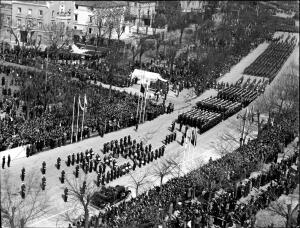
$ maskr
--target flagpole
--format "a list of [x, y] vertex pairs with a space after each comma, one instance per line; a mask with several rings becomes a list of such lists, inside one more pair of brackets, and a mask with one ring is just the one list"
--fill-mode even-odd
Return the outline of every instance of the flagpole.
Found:
[[77, 129], [76, 134], [76, 143], [78, 140], [78, 136], [79, 122], [79, 114], [80, 116], [79, 110], [80, 96], [78, 98], [78, 104], [77, 119], [77, 126], [76, 131]]
[[141, 102], [139, 110], [139, 122], [137, 123], [140, 123], [142, 115], [142, 110], [143, 102], [144, 94], [141, 98]]
[[81, 139], [82, 141], [83, 133], [83, 128], [84, 118], [85, 110], [86, 100], [86, 96], [85, 94], [84, 103], [84, 107], [83, 111], [82, 124], [81, 135]]
[[138, 119], [139, 107], [140, 94], [140, 90], [138, 93], [138, 103], [137, 107], [136, 120]]
[[148, 92], [148, 82], [146, 86], [145, 99], [144, 109], [143, 118], [143, 122], [145, 122], [146, 109], [146, 105]]
[[74, 123], [74, 119], [75, 105], [75, 95], [74, 97], [73, 108], [72, 123], [71, 139], [71, 144], [73, 140], [73, 139], [74, 125], [73, 127]]

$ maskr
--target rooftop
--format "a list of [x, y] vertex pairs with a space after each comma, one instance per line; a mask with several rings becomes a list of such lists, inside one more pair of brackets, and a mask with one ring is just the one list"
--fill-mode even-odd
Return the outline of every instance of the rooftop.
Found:
[[79, 6], [83, 6], [97, 8], [107, 8], [120, 7], [127, 6], [127, 5], [126, 1], [75, 1], [75, 5], [76, 4]]

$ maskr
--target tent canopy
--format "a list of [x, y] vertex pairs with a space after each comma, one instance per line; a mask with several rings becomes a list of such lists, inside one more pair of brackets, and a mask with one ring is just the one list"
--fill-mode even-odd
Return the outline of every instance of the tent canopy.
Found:
[[136, 69], [131, 73], [131, 79], [136, 78], [138, 78], [138, 84], [150, 84], [150, 82], [157, 82], [155, 81], [160, 80], [164, 82], [167, 82], [167, 80], [163, 79], [160, 74], [152, 72]]
[[76, 54], [83, 54], [88, 51], [90, 50], [84, 49], [82, 49], [78, 48], [74, 43], [72, 46], [72, 52]]

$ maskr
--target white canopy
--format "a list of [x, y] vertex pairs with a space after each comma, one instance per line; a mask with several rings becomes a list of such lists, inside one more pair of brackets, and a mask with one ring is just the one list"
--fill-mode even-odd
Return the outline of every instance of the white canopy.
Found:
[[136, 78], [138, 78], [138, 84], [150, 84], [150, 82], [157, 82], [155, 81], [160, 80], [164, 82], [167, 82], [167, 80], [163, 79], [160, 74], [152, 72], [136, 69], [131, 73], [131, 79]]
[[78, 48], [74, 43], [72, 46], [72, 52], [76, 54], [83, 54], [89, 50], [86, 49], [82, 49]]

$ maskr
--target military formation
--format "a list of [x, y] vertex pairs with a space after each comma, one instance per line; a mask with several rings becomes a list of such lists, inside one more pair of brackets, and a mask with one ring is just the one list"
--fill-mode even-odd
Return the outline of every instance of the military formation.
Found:
[[[262, 81], [258, 81], [255, 87], [253, 87], [250, 89], [245, 88], [241, 88], [241, 82], [237, 85], [225, 87], [218, 92], [217, 96], [204, 99], [196, 103], [196, 107], [186, 112], [179, 115], [177, 121], [180, 125], [180, 132], [183, 125], [187, 125], [199, 129], [199, 134], [203, 133], [216, 125], [222, 121], [237, 113], [244, 107], [250, 104], [259, 94], [257, 89], [259, 85], [264, 84]], [[182, 137], [182, 145], [185, 137]]]
[[244, 74], [256, 76], [269, 78], [270, 82], [273, 80], [294, 49], [297, 43], [296, 37], [290, 35], [284, 40], [282, 40], [283, 36], [280, 40], [273, 40], [266, 50], [249, 66], [245, 69]]

